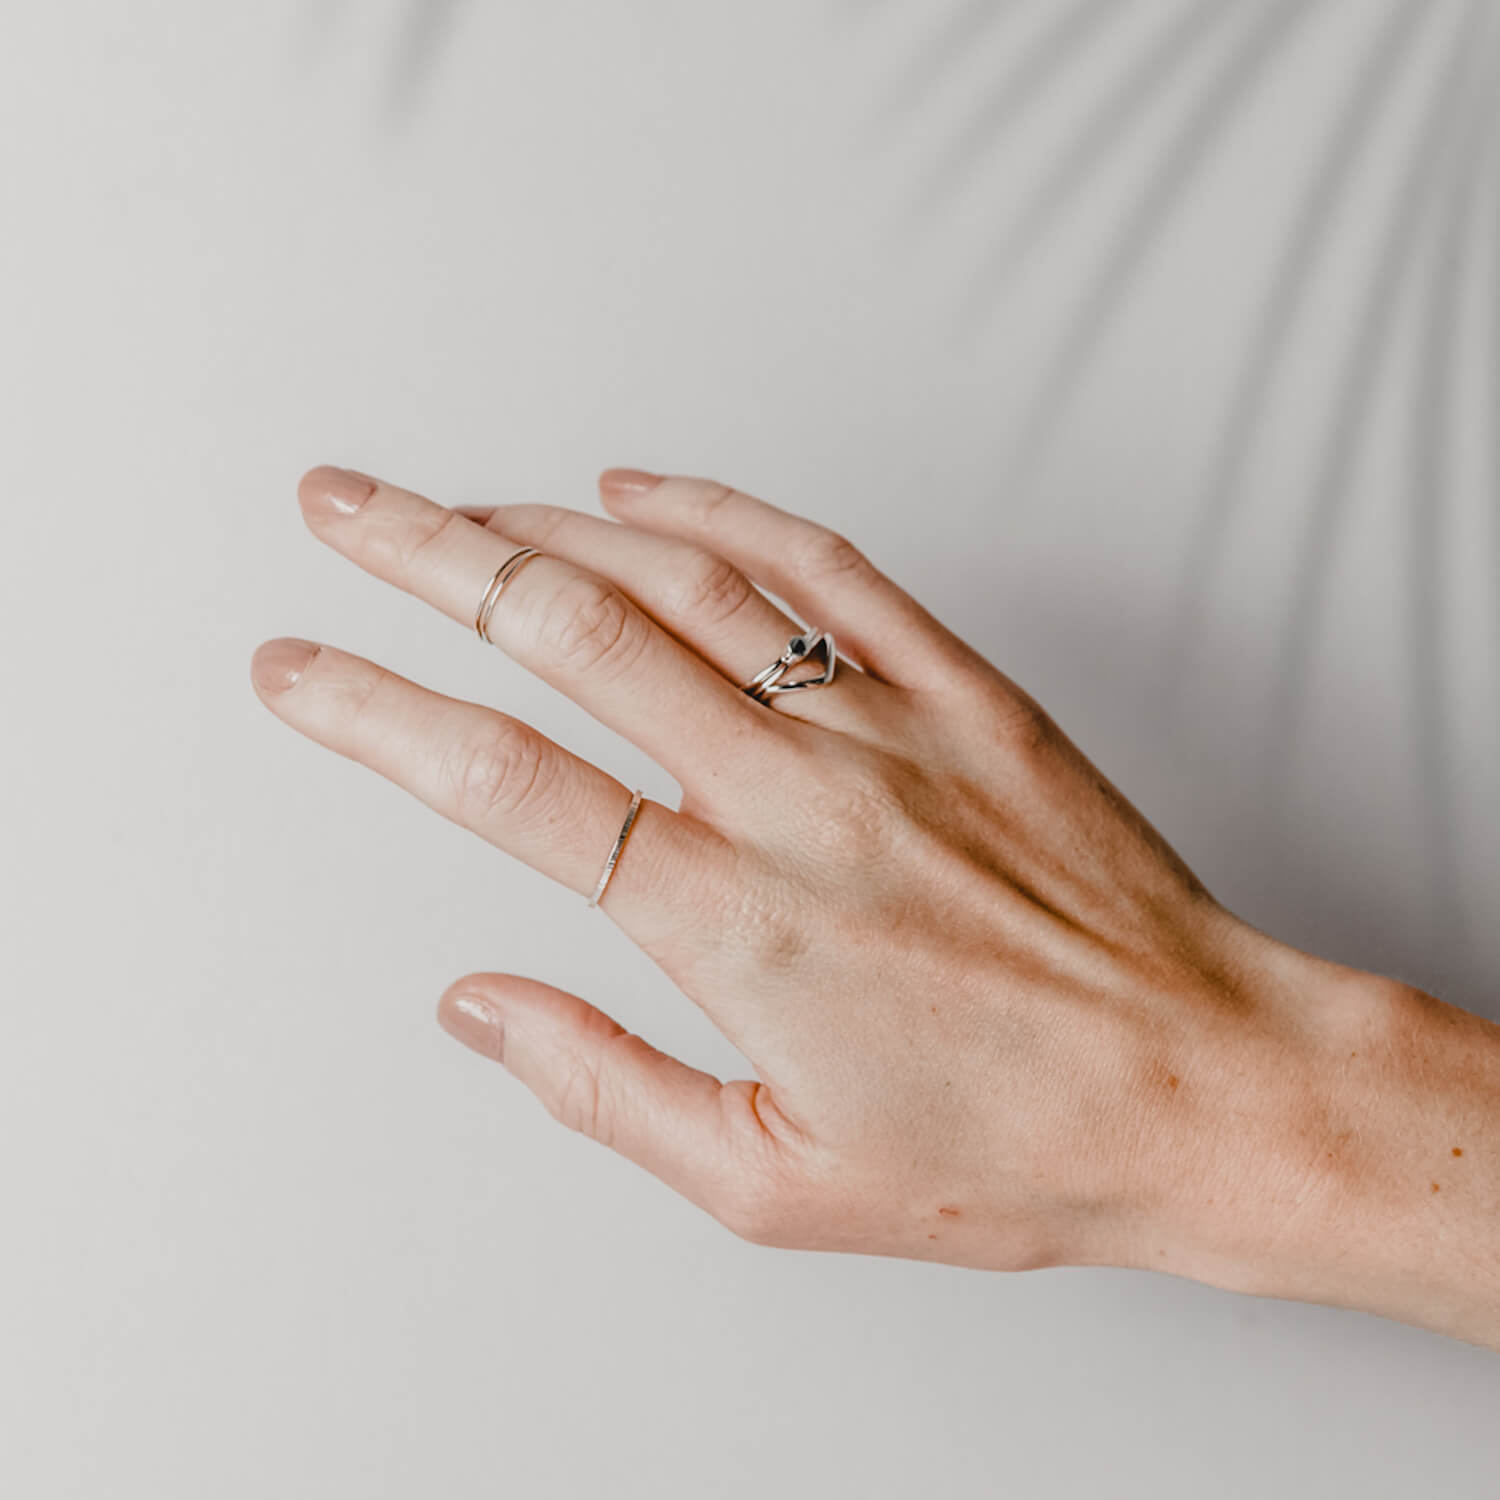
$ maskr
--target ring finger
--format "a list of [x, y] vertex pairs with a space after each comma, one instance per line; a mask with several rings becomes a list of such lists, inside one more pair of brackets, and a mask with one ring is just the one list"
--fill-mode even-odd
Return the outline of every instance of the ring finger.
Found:
[[[354, 655], [309, 642], [284, 639], [266, 643], [256, 653], [251, 674], [262, 701], [292, 729], [395, 782], [439, 813], [583, 896], [592, 893], [631, 801], [624, 785], [519, 720], [473, 703], [445, 697]], [[711, 879], [723, 847], [705, 827], [654, 803], [644, 803], [600, 906], [645, 945], [674, 921], [676, 891]]]

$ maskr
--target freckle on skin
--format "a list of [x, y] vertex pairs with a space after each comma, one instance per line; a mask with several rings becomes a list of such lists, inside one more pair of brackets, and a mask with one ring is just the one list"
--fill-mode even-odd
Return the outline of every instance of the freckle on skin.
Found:
[[1431, 1183], [1431, 1191], [1437, 1194], [1440, 1190], [1440, 1185], [1436, 1182]]
[[1180, 1079], [1174, 1074], [1169, 1076], [1167, 1081], [1169, 1089], [1174, 1091], [1178, 1088]]
[[928, 1236], [929, 1240], [936, 1240], [938, 1236], [934, 1233], [930, 1233]]
[[961, 1211], [956, 1207], [943, 1206], [938, 1209], [939, 1214], [945, 1217], [958, 1217]]
[[1456, 1146], [1452, 1148], [1452, 1154], [1455, 1158], [1462, 1157], [1463, 1151], [1461, 1147]]

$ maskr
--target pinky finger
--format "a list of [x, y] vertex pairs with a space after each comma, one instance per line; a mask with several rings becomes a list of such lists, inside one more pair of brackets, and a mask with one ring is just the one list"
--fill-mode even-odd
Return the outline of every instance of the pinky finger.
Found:
[[514, 976], [487, 974], [462, 979], [443, 996], [437, 1013], [441, 1026], [471, 1049], [501, 1063], [534, 1093], [558, 1121], [635, 1162], [745, 1238], [767, 1243], [778, 1238], [789, 1147], [768, 1129], [758, 1107], [763, 1085], [746, 1081], [725, 1083], [658, 1051], [579, 998], [542, 983]]

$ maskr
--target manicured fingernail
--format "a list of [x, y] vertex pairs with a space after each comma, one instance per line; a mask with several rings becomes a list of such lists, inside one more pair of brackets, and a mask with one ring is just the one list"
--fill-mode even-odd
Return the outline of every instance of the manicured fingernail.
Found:
[[304, 514], [310, 517], [347, 516], [357, 513], [375, 491], [376, 481], [358, 472], [329, 466], [314, 468], [299, 483], [298, 495]]
[[438, 1021], [449, 1034], [469, 1048], [496, 1061], [504, 1062], [504, 1024], [498, 1008], [490, 999], [471, 993], [445, 994], [438, 1007]]
[[273, 694], [285, 691], [296, 683], [320, 649], [317, 644], [294, 638], [284, 638], [265, 643], [258, 648], [252, 659], [252, 680], [262, 693]]
[[662, 481], [662, 476], [644, 471], [629, 469], [611, 469], [602, 474], [599, 481], [601, 491], [613, 497], [632, 498], [646, 494], [655, 489]]

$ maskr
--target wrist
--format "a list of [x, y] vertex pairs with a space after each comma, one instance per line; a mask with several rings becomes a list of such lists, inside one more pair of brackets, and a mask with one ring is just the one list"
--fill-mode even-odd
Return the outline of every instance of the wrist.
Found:
[[1315, 959], [1253, 934], [1256, 998], [1204, 1074], [1209, 1097], [1198, 1099], [1174, 1145], [1175, 1169], [1162, 1172], [1153, 1212], [1144, 1218], [1136, 1262], [1233, 1290], [1362, 1309], [1500, 1347], [1500, 1028], [1400, 983]]

